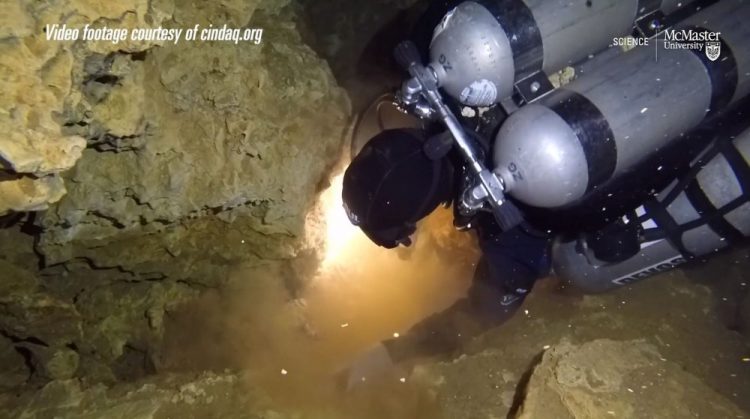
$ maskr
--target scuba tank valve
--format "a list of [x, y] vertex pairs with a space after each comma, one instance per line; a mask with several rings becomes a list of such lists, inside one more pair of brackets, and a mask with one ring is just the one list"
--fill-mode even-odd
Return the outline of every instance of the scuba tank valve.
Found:
[[493, 173], [478, 159], [467, 134], [456, 117], [444, 102], [438, 90], [438, 81], [434, 70], [429, 66], [424, 66], [421, 62], [421, 58], [415, 44], [410, 41], [404, 41], [395, 48], [395, 57], [398, 63], [409, 72], [411, 78], [403, 84], [399, 97], [404, 105], [413, 106], [425, 101], [434, 112], [435, 116], [443, 123], [450, 132], [456, 145], [478, 179], [479, 184], [465, 193], [461, 204], [470, 209], [476, 210], [482, 206], [485, 201], [489, 203], [496, 220], [503, 230], [509, 229], [522, 222], [522, 216], [519, 210], [512, 204], [506, 201], [504, 194], [504, 187], [500, 179]]

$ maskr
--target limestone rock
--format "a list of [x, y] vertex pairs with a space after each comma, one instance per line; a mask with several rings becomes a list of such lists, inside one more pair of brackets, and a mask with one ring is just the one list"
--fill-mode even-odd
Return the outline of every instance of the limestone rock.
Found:
[[162, 318], [165, 312], [196, 295], [195, 291], [185, 286], [172, 282], [158, 282], [154, 284], [145, 282], [137, 284], [120, 283], [85, 291], [78, 297], [76, 305], [84, 319], [82, 326], [83, 339], [77, 344], [82, 352], [94, 355], [99, 359], [107, 363], [112, 363], [124, 354], [127, 346], [146, 352], [159, 345], [164, 331]]
[[539, 354], [531, 365], [521, 363], [509, 353], [498, 349], [489, 349], [473, 355], [464, 355], [450, 362], [426, 363], [415, 368], [410, 381], [424, 386], [440, 412], [452, 419], [487, 419], [513, 417], [520, 419], [597, 419], [610, 417], [623, 418], [682, 418], [686, 417], [725, 418], [747, 417], [743, 410], [676, 363], [662, 357], [655, 346], [642, 340], [622, 341], [599, 339], [576, 345], [564, 339], [561, 343], [553, 345]]
[[6, 214], [12, 211], [18, 212], [29, 211], [37, 211], [47, 209], [49, 205], [60, 200], [66, 191], [63, 180], [59, 176], [53, 175], [38, 178], [22, 177], [10, 180], [0, 181], [0, 214]]
[[[58, 201], [65, 191], [58, 173], [72, 167], [79, 158], [86, 142], [80, 137], [63, 135], [59, 124], [55, 122], [53, 112], [61, 112], [64, 99], [70, 90], [70, 74], [72, 66], [72, 57], [69, 51], [57, 50], [37, 39], [20, 40], [11, 38], [0, 45], [0, 89], [3, 93], [0, 103], [0, 145], [0, 167], [12, 175], [0, 180], [0, 215], [13, 211], [30, 211], [44, 209], [51, 203]], [[32, 177], [18, 179], [18, 175], [32, 175]]]
[[513, 363], [509, 363], [507, 358], [500, 350], [489, 350], [472, 356], [464, 355], [450, 362], [428, 363], [415, 368], [410, 381], [425, 386], [444, 417], [454, 419], [478, 419], [505, 418], [513, 405], [516, 386], [521, 378], [521, 372], [512, 370]]
[[20, 229], [15, 226], [28, 222], [31, 214], [18, 214], [7, 220], [6, 228], [0, 228], [0, 265], [0, 295], [31, 293], [35, 292], [39, 287], [38, 264], [38, 258], [34, 252], [33, 247], [34, 239], [31, 235], [23, 233]]
[[[691, 280], [678, 270], [630, 287], [624, 287], [610, 293], [585, 297], [552, 281], [540, 281], [519, 311], [507, 322], [468, 343], [462, 356], [451, 362], [427, 363], [416, 370], [411, 383], [422, 377], [439, 410], [450, 412], [447, 416], [458, 419], [467, 418], [506, 417], [514, 405], [513, 398], [522, 399], [524, 386], [517, 386], [539, 361], [542, 353], [549, 353], [557, 342], [567, 339], [579, 348], [603, 338], [641, 342], [643, 338], [656, 347], [666, 362], [657, 357], [655, 366], [670, 364], [668, 372], [662, 372], [663, 377], [681, 381], [686, 373], [706, 387], [748, 412], [748, 370], [744, 361], [747, 356], [747, 339], [735, 331], [728, 330], [719, 317], [714, 306], [726, 293], [713, 293], [710, 288]], [[604, 347], [610, 352], [598, 356], [608, 365], [622, 365], [622, 356], [630, 356], [624, 349]], [[646, 382], [631, 388], [641, 398], [640, 385], [648, 385], [648, 392], [654, 388]], [[601, 417], [612, 417], [605, 409]], [[678, 368], [684, 371], [678, 375], [672, 372]], [[717, 277], [709, 276], [705, 280], [716, 281]], [[653, 417], [649, 413], [639, 417]], [[587, 354], [594, 356], [592, 349]]]
[[86, 387], [76, 380], [54, 380], [35, 393], [25, 393], [20, 396], [10, 395], [0, 395], [0, 416], [7, 417], [42, 418], [50, 417], [65, 418], [140, 418], [194, 418], [211, 417], [256, 419], [265, 418], [285, 419], [300, 416], [281, 414], [268, 408], [268, 402], [262, 395], [262, 390], [250, 386], [241, 375], [226, 372], [221, 374], [205, 373], [196, 376], [186, 375], [166, 375], [134, 384], [121, 385], [109, 388], [102, 385]]
[[23, 2], [13, 1], [3, 2], [3, 12], [0, 16], [0, 39], [28, 36], [32, 33], [34, 21], [31, 15], [24, 10], [25, 8]]
[[2, 387], [8, 390], [21, 385], [32, 375], [26, 365], [33, 366], [35, 378], [71, 378], [78, 368], [78, 354], [69, 347], [82, 339], [81, 317], [75, 306], [43, 290], [40, 286], [40, 280], [33, 273], [0, 259], [0, 328], [0, 333], [12, 341], [12, 346], [5, 338], [0, 339], [0, 363], [7, 372], [4, 378]]
[[0, 338], [0, 363], [3, 367], [0, 371], [0, 391], [8, 391], [17, 388], [27, 381], [31, 373], [25, 364], [25, 360], [20, 349], [9, 340], [4, 338]]
[[0, 283], [0, 295], [7, 296], [17, 294], [26, 294], [36, 292], [38, 285], [38, 280], [33, 273], [19, 267], [5, 260], [0, 259]]
[[[341, 78], [347, 78], [352, 76], [366, 49], [373, 46], [377, 32], [390, 25], [397, 19], [399, 14], [420, 2], [420, 0], [380, 0], [363, 3], [352, 3], [345, 0], [332, 0], [332, 4], [325, 8], [317, 7], [314, 0], [303, 0], [300, 2], [308, 8], [309, 19], [315, 22], [316, 35], [318, 47], [323, 57], [334, 63], [333, 70]], [[338, 10], [343, 12], [330, 14], [330, 10]], [[429, 3], [422, 1], [422, 5]]]
[[79, 354], [75, 351], [66, 347], [52, 347], [36, 344], [29, 342], [20, 342], [15, 347], [24, 349], [29, 358], [29, 363], [33, 366], [35, 375], [44, 380], [69, 379], [75, 376], [79, 366]]
[[44, 366], [49, 377], [53, 379], [71, 379], [75, 374], [79, 365], [79, 356], [77, 352], [66, 348], [54, 352]]
[[364, 110], [375, 98], [383, 93], [384, 88], [392, 88], [398, 86], [403, 80], [403, 72], [391, 59], [393, 49], [402, 38], [403, 30], [413, 24], [429, 2], [425, 0], [377, 0], [365, 2], [353, 2], [345, 0], [328, 0], [325, 7], [321, 7], [317, 0], [300, 0], [296, 3], [302, 5], [301, 21], [308, 22], [301, 29], [309, 42], [321, 56], [326, 59], [340, 84], [352, 93], [351, 99], [355, 109]]
[[0, 329], [9, 335], [21, 339], [33, 338], [54, 346], [63, 346], [81, 338], [81, 317], [73, 305], [43, 293], [34, 293], [32, 294], [13, 294], [0, 297]]
[[[79, 28], [85, 24], [104, 19], [108, 19], [108, 25], [129, 27], [149, 27], [145, 20], [150, 5], [144, 0], [117, 3], [80, 0], [70, 2], [36, 3], [23, 6], [18, 2], [4, 3], [0, 51], [0, 91], [4, 92], [0, 100], [0, 165], [2, 169], [15, 175], [31, 176], [31, 179], [0, 179], [0, 215], [13, 211], [38, 211], [59, 200], [66, 191], [58, 174], [71, 168], [81, 156], [87, 141], [80, 136], [63, 133], [60, 116], [76, 97], [75, 75], [80, 67], [80, 57], [92, 52], [107, 53], [120, 50], [140, 51], [153, 45], [115, 45], [110, 42], [66, 41], [47, 40], [47, 25], [64, 24]], [[160, 19], [148, 19], [152, 23], [158, 24]]]
[[[304, 217], [316, 192], [316, 185], [336, 159], [349, 114], [348, 99], [335, 82], [325, 63], [303, 42], [292, 23], [262, 14], [253, 17], [253, 26], [272, 27], [260, 45], [235, 45], [231, 43], [186, 43], [153, 49], [143, 58], [117, 56], [90, 61], [86, 71], [108, 86], [99, 86], [90, 81], [86, 96], [68, 116], [75, 132], [87, 138], [91, 147], [68, 177], [68, 195], [40, 222], [45, 231], [38, 247], [50, 265], [85, 256], [100, 266], [133, 266], [153, 261], [166, 262], [176, 255], [210, 253], [226, 259], [243, 256], [234, 246], [245, 240], [253, 253], [263, 252], [264, 243], [301, 237]], [[113, 261], [98, 247], [136, 238], [148, 241], [154, 252], [120, 252]], [[241, 232], [231, 246], [206, 249], [199, 244], [209, 238], [193, 223], [206, 224], [206, 230], [225, 230], [220, 235]], [[201, 20], [199, 6], [189, 6], [176, 12], [178, 21]], [[233, 8], [231, 1], [222, 7]]]
[[[185, 0], [131, 0], [113, 3], [99, 0], [10, 2], [0, 17], [0, 90], [0, 213], [47, 210], [24, 220], [24, 227], [39, 230], [31, 253], [31, 237], [15, 250], [1, 230], [0, 289], [0, 330], [18, 344], [4, 353], [9, 362], [18, 361], [17, 345], [36, 369], [35, 378], [57, 381], [39, 397], [60, 397], [71, 405], [84, 391], [63, 380], [81, 376], [87, 382], [137, 379], [157, 368], [165, 316], [178, 305], [198, 295], [198, 290], [223, 283], [226, 268], [240, 262], [290, 258], [301, 252], [305, 216], [328, 170], [338, 157], [350, 113], [349, 101], [326, 64], [306, 43], [286, 9], [289, 0], [227, 0], [204, 2]], [[220, 23], [235, 27], [257, 27], [266, 29], [261, 45], [214, 42], [184, 42], [177, 45], [157, 42], [49, 41], [45, 34], [46, 24], [119, 28], [187, 27]], [[40, 260], [45, 268], [36, 272]]]
[[734, 403], [718, 394], [697, 378], [678, 365], [661, 357], [655, 346], [641, 341], [626, 341], [596, 340], [578, 346], [567, 343], [558, 344], [545, 352], [539, 365], [535, 367], [524, 392], [523, 401], [518, 413], [518, 419], [571, 418], [579, 419], [612, 417], [625, 418], [682, 418], [686, 417], [725, 418], [744, 417], [744, 413]]
[[[13, 270], [0, 283], [8, 292], [0, 295], [0, 330], [19, 340], [34, 340], [26, 346], [41, 374], [51, 379], [67, 379], [73, 374], [98, 378], [121, 377], [135, 362], [156, 362], [166, 313], [196, 295], [199, 288], [222, 284], [227, 266], [249, 260], [290, 258], [300, 251], [304, 219], [322, 179], [337, 158], [350, 112], [348, 99], [325, 64], [299, 35], [292, 16], [282, 10], [289, 0], [193, 2], [188, 0], [132, 0], [114, 3], [97, 0], [70, 0], [8, 5], [2, 17], [4, 42], [0, 47], [0, 129], [0, 212], [49, 210], [36, 216], [35, 225], [41, 232], [36, 248], [46, 268], [23, 279]], [[66, 24], [70, 27], [150, 28], [161, 26], [188, 28], [220, 23], [235, 27], [253, 26], [266, 29], [261, 45], [218, 42], [184, 42], [177, 45], [156, 42], [48, 41], [44, 32], [47, 24]], [[8, 258], [24, 266], [37, 264], [37, 256], [12, 252]], [[64, 351], [71, 344], [76, 355]]]

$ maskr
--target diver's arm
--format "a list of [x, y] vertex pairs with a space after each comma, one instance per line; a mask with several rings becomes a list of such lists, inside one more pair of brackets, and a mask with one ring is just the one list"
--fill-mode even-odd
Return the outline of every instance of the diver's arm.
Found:
[[421, 356], [447, 355], [455, 352], [466, 342], [491, 328], [495, 327], [510, 319], [517, 310], [537, 279], [547, 275], [549, 271], [549, 238], [531, 234], [520, 227], [496, 234], [492, 231], [494, 223], [489, 223], [478, 229], [479, 240], [483, 255], [477, 266], [472, 285], [466, 297], [461, 299], [445, 310], [429, 317], [413, 326], [405, 335], [383, 342], [395, 362]]

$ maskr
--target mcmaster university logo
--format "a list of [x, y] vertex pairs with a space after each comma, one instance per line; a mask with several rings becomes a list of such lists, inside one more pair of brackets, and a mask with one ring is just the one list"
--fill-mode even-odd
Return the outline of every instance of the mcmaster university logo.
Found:
[[671, 49], [692, 50], [696, 53], [700, 53], [702, 50], [710, 61], [716, 61], [721, 56], [721, 42], [720, 38], [721, 32], [715, 32], [700, 28], [671, 29], [666, 30], [663, 44], [665, 49]]
[[719, 57], [721, 53], [721, 43], [717, 41], [708, 41], [705, 45], [705, 53], [708, 59], [712, 61], [716, 61]]

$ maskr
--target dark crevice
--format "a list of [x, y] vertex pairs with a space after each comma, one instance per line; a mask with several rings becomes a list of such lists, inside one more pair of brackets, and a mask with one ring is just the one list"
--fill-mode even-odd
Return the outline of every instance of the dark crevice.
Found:
[[136, 151], [140, 148], [138, 144], [132, 144], [137, 142], [138, 139], [144, 136], [141, 134], [136, 134], [124, 136], [116, 136], [109, 134], [101, 134], [87, 139], [87, 149], [93, 149], [99, 152], [109, 152], [118, 153], [123, 152]]
[[103, 84], [109, 84], [113, 85], [117, 83], [118, 82], [120, 78], [116, 76], [109, 74], [104, 74], [102, 75], [98, 75], [94, 76], [91, 80], [92, 81]]
[[9, 333], [5, 330], [0, 330], [0, 335], [8, 339], [15, 344], [22, 343], [27, 343], [40, 346], [46, 347], [50, 346], [45, 342], [38, 338], [31, 336], [23, 338]]
[[137, 347], [130, 343], [124, 345], [122, 355], [114, 362], [113, 371], [119, 380], [124, 381], [134, 381], [156, 373], [156, 367], [148, 352]]
[[164, 280], [168, 277], [163, 273], [159, 272], [149, 272], [145, 273], [141, 273], [141, 279], [142, 281], [151, 282], [159, 282]]
[[189, 288], [198, 289], [202, 290], [203, 291], [211, 289], [215, 289], [216, 288], [199, 282], [193, 281], [186, 279], [180, 279], [175, 281], [178, 285], [179, 284], [183, 285]]
[[126, 188], [125, 191], [124, 195], [129, 198], [133, 200], [138, 206], [145, 206], [149, 208], [149, 209], [153, 209], [153, 207], [149, 202], [141, 200], [141, 199], [132, 188]]
[[16, 173], [12, 171], [4, 170], [0, 170], [0, 181], [15, 180], [23, 179], [24, 178], [37, 179], [40, 177], [30, 173]]
[[89, 123], [85, 121], [69, 121], [63, 124], [64, 127], [72, 127], [74, 126], [85, 127], [89, 125]]
[[123, 228], [127, 227], [114, 217], [110, 216], [104, 214], [99, 211], [88, 211], [88, 215], [89, 214], [108, 221], [112, 224], [111, 225], [118, 229], [125, 229]]
[[149, 50], [143, 50], [145, 51], [140, 51], [129, 54], [132, 61], [145, 61], [148, 51]]
[[[84, 257], [78, 257], [71, 260], [72, 261], [81, 261], [85, 263], [91, 270], [101, 271], [108, 270], [115, 270], [120, 273], [129, 274], [134, 276], [136, 274], [133, 272], [125, 269], [121, 266], [111, 266], [109, 267], [96, 265], [94, 261], [90, 258]], [[70, 262], [66, 262], [65, 265], [66, 265]]]
[[0, 217], [0, 229], [5, 229], [13, 227], [19, 224], [22, 220], [25, 214], [26, 213], [11, 213], [4, 216]]
[[84, 288], [82, 288], [73, 296], [72, 301], [75, 306], [78, 302], [80, 298], [80, 296], [87, 290]]
[[43, 230], [36, 222], [38, 213], [36, 212], [29, 212], [27, 216], [21, 225], [20, 231], [24, 233], [33, 236], [37, 237], [41, 234]]
[[517, 417], [522, 406], [523, 406], [528, 388], [528, 384], [532, 375], [536, 368], [541, 362], [544, 354], [544, 350], [535, 356], [521, 378], [516, 386], [513, 402], [506, 419], [513, 419]]
[[155, 224], [164, 227], [171, 225], [173, 222], [167, 219], [158, 219], [160, 218], [152, 219], [147, 219], [144, 215], [140, 215], [138, 221], [140, 226], [145, 226]]
[[[68, 272], [73, 271], [67, 266], [73, 261], [84, 262], [87, 268], [93, 271], [114, 271], [129, 276], [126, 278], [120, 278], [119, 281], [134, 283], [143, 282], [157, 282], [167, 280], [168, 276], [162, 272], [153, 271], [149, 272], [140, 272], [128, 270], [121, 266], [98, 266], [92, 259], [85, 257], [78, 257], [62, 264]], [[87, 290], [81, 289], [73, 298], [73, 302], [76, 303], [80, 294]], [[50, 267], [55, 267], [60, 265], [54, 265]]]
[[29, 377], [33, 376], [36, 371], [36, 367], [33, 361], [33, 354], [31, 350], [23, 346], [14, 346], [14, 349], [22, 356], [24, 360], [24, 364], [29, 372]]
[[13, 170], [13, 165], [5, 158], [1, 156], [0, 157], [0, 167], [6, 170], [11, 171]]

